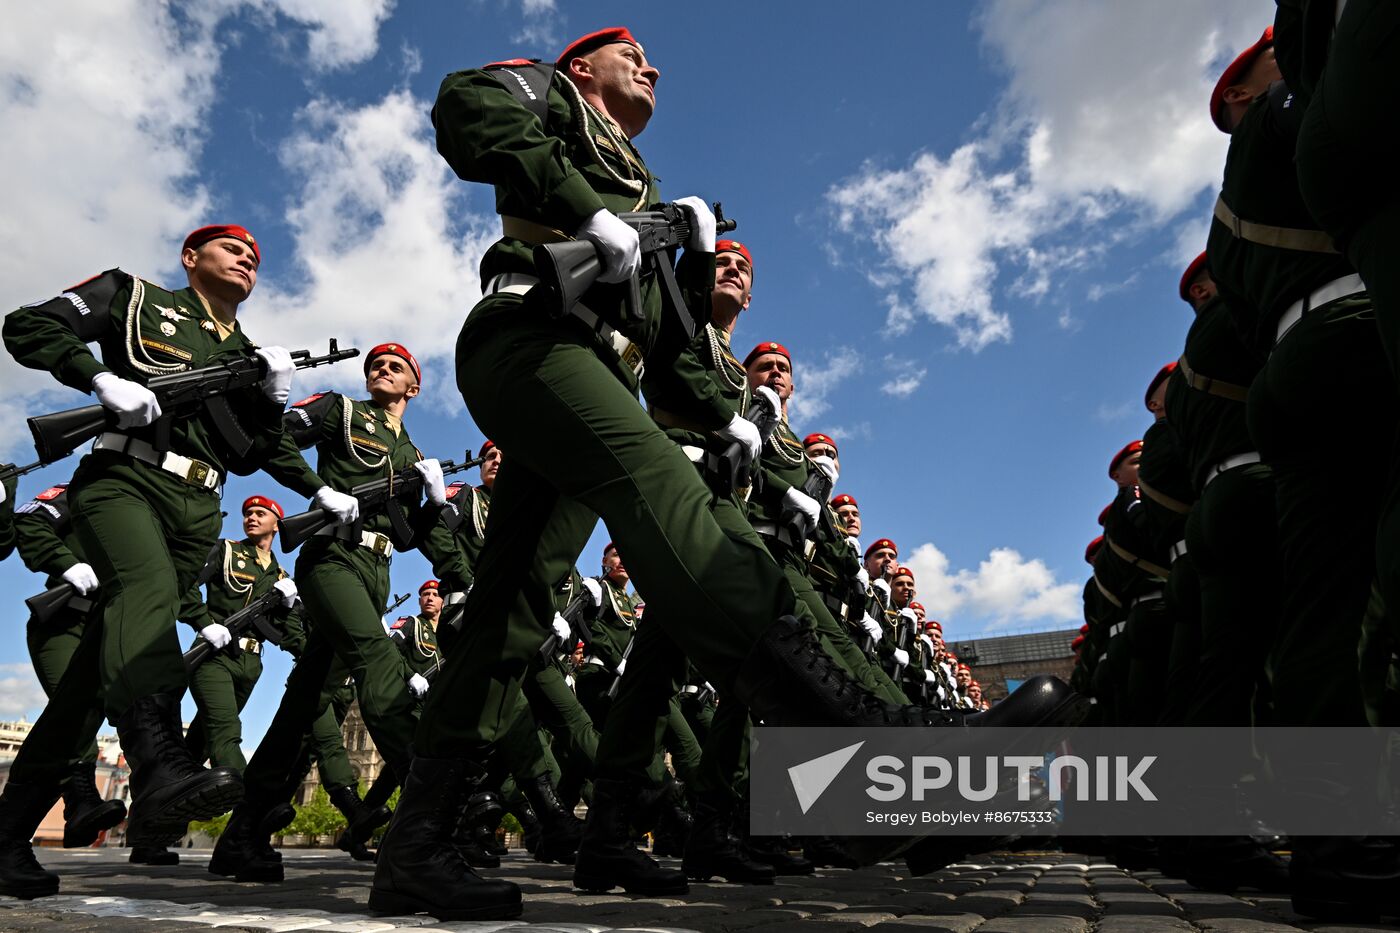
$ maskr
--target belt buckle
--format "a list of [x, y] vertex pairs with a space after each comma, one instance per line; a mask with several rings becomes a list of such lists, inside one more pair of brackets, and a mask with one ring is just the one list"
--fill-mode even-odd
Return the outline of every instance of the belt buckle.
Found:
[[639, 369], [643, 361], [643, 355], [641, 350], [636, 343], [629, 343], [627, 347], [621, 356], [623, 363], [635, 372]]
[[372, 552], [378, 556], [387, 556], [389, 551], [390, 544], [386, 536], [377, 534], [374, 539], [374, 543], [372, 547]]
[[194, 459], [191, 463], [184, 477], [187, 482], [193, 485], [203, 487], [207, 485], [206, 481], [211, 471], [210, 465]]

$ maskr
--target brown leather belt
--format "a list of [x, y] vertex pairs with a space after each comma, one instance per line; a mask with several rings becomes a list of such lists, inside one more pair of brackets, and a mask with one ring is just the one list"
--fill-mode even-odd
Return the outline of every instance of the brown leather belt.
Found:
[[1103, 584], [1095, 572], [1093, 579], [1096, 586], [1102, 595], [1114, 606], [1121, 609], [1123, 606], [1122, 601]]
[[1257, 223], [1241, 219], [1225, 202], [1222, 194], [1216, 200], [1213, 216], [1227, 226], [1236, 238], [1263, 245], [1298, 251], [1334, 254], [1338, 253], [1330, 236], [1324, 231], [1312, 229], [1288, 228]]
[[535, 245], [570, 241], [574, 238], [560, 230], [526, 219], [508, 215], [501, 215], [503, 235]]
[[1148, 485], [1139, 474], [1139, 487], [1142, 493], [1162, 507], [1179, 514], [1188, 514], [1193, 506], [1158, 491]]
[[1250, 388], [1205, 376], [1192, 369], [1184, 353], [1178, 361], [1178, 368], [1188, 385], [1194, 389], [1236, 402], [1247, 402]]
[[1125, 561], [1136, 567], [1146, 571], [1157, 577], [1165, 578], [1170, 574], [1168, 569], [1139, 557], [1106, 537], [1106, 542], [1115, 553]]

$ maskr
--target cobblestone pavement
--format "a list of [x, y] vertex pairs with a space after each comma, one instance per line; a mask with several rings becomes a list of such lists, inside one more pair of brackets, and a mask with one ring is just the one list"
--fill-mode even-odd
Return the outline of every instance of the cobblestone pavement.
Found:
[[127, 850], [43, 850], [39, 858], [62, 875], [61, 895], [29, 902], [0, 897], [0, 930], [54, 933], [196, 932], [206, 926], [232, 931], [316, 930], [320, 933], [363, 933], [401, 929], [599, 933], [607, 931], [742, 931], [787, 933], [800, 927], [812, 933], [939, 933], [1144, 933], [1379, 930], [1393, 927], [1316, 925], [1290, 913], [1287, 897], [1237, 897], [1203, 893], [1154, 872], [1129, 873], [1103, 861], [1059, 853], [996, 853], [920, 878], [910, 878], [901, 863], [853, 871], [831, 870], [762, 887], [693, 883], [689, 896], [646, 900], [617, 895], [581, 895], [570, 888], [571, 867], [539, 864], [513, 852], [493, 874], [520, 883], [527, 899], [523, 917], [512, 922], [437, 923], [426, 917], [370, 917], [364, 905], [373, 865], [351, 862], [338, 852], [285, 850], [286, 880], [282, 885], [239, 885], [207, 874], [208, 850], [182, 850], [182, 865], [166, 868], [127, 865]]

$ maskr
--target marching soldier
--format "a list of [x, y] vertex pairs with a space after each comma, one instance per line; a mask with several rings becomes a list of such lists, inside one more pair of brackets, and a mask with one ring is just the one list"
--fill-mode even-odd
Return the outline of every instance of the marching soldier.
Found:
[[[295, 574], [310, 626], [307, 646], [289, 678], [284, 698], [244, 775], [248, 791], [216, 845], [208, 870], [247, 881], [281, 881], [282, 865], [261, 856], [267, 835], [262, 823], [267, 814], [285, 800], [291, 770], [304, 735], [328, 707], [337, 684], [327, 682], [334, 660], [339, 658], [354, 679], [361, 713], [377, 748], [397, 777], [407, 773], [417, 700], [403, 675], [403, 664], [381, 621], [389, 593], [389, 564], [393, 549], [387, 511], [361, 516], [359, 500], [344, 490], [412, 468], [422, 477], [427, 502], [409, 510], [408, 526], [419, 530], [416, 545], [432, 563], [444, 588], [457, 593], [465, 589], [463, 559], [448, 529], [437, 520], [447, 500], [441, 464], [423, 457], [401, 421], [408, 404], [420, 392], [421, 370], [414, 355], [400, 343], [376, 345], [364, 358], [367, 399], [356, 400], [331, 392], [319, 393], [294, 405], [286, 414], [287, 434], [281, 450], [267, 463], [266, 471], [284, 485], [307, 496], [337, 520], [301, 546]], [[319, 454], [315, 471], [302, 458], [300, 448], [314, 446]]]
[[428, 692], [430, 680], [442, 666], [443, 656], [438, 643], [439, 622], [443, 603], [438, 580], [428, 580], [419, 587], [418, 596], [420, 612], [416, 615], [401, 618], [391, 625], [389, 634], [399, 648], [409, 673], [408, 682], [409, 691], [419, 700]]
[[[49, 371], [68, 387], [95, 393], [118, 426], [100, 436], [77, 468], [68, 491], [78, 541], [104, 586], [101, 626], [88, 626], [57, 690], [15, 759], [0, 805], [0, 891], [25, 897], [54, 893], [58, 878], [40, 868], [28, 850], [33, 828], [47, 811], [72, 763], [84, 755], [104, 713], [115, 724], [131, 771], [133, 800], [126, 839], [134, 845], [166, 845], [183, 835], [190, 820], [218, 816], [242, 796], [242, 783], [231, 768], [203, 769], [193, 761], [182, 741], [178, 702], [187, 686], [176, 623], [179, 608], [220, 529], [219, 493], [227, 470], [248, 474], [262, 465], [281, 439], [281, 416], [296, 364], [282, 347], [256, 348], [236, 322], [237, 309], [254, 288], [260, 256], [255, 240], [242, 226], [220, 226], [197, 229], [184, 242], [181, 259], [190, 287], [172, 292], [113, 268], [54, 298], [13, 312], [4, 319], [5, 346], [23, 366]], [[258, 355], [267, 371], [261, 384], [223, 396], [242, 429], [237, 451], [207, 410], [189, 417], [163, 419], [158, 399], [144, 384], [149, 377]], [[89, 341], [102, 344], [101, 361], [88, 348]]]
[[[14, 511], [12, 533], [17, 540], [20, 557], [30, 571], [47, 575], [46, 590], [67, 583], [81, 603], [99, 586], [93, 567], [82, 559], [68, 503], [67, 482], [45, 490]], [[65, 848], [91, 846], [100, 832], [118, 825], [127, 815], [122, 801], [103, 801], [94, 783], [98, 750], [95, 737], [81, 757], [74, 762], [63, 784]], [[32, 664], [46, 695], [52, 697], [78, 646], [92, 611], [89, 605], [79, 609], [72, 600], [45, 619], [31, 617], [27, 626], [26, 639]], [[140, 862], [137, 849], [132, 851], [131, 860]], [[5, 503], [14, 503], [7, 493]]]

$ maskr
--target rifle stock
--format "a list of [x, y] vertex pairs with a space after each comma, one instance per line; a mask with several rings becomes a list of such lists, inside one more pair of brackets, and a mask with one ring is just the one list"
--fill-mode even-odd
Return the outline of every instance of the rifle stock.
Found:
[[282, 553], [289, 553], [317, 532], [336, 521], [334, 514], [324, 509], [315, 508], [306, 512], [280, 519], [278, 523]]
[[[273, 588], [242, 608], [226, 617], [221, 623], [228, 629], [235, 643], [250, 629], [256, 629], [266, 637], [270, 629], [264, 622], [265, 617], [282, 601], [282, 594]], [[201, 638], [182, 656], [187, 672], [191, 673], [201, 664], [207, 661], [218, 651], [211, 642]], [[274, 644], [280, 643], [280, 637], [272, 639]]]
[[49, 622], [54, 615], [65, 608], [70, 608], [82, 612], [89, 611], [95, 603], [87, 597], [80, 596], [72, 585], [65, 582], [26, 599], [25, 603], [30, 611], [32, 621], [41, 625]]

